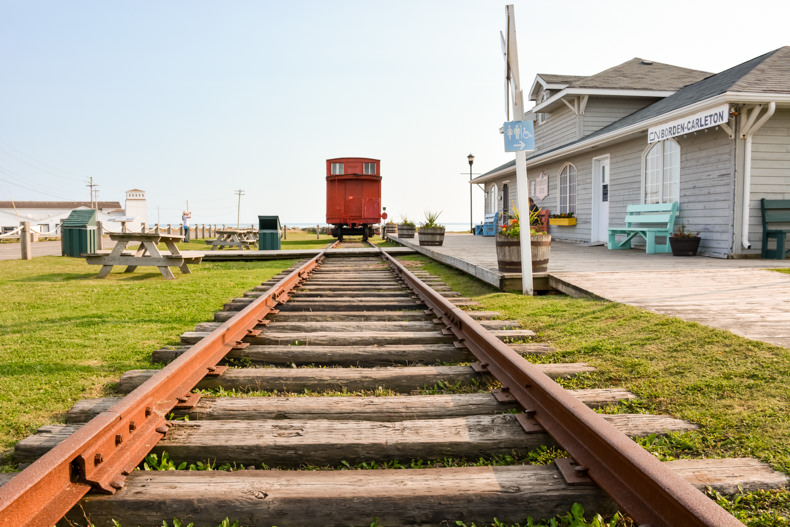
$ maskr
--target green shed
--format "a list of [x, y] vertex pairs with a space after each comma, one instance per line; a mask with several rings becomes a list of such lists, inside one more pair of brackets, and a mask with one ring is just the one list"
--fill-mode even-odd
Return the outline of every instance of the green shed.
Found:
[[258, 241], [260, 250], [280, 250], [281, 248], [280, 238], [281, 234], [281, 228], [279, 218], [279, 216], [258, 216], [259, 220], [259, 236]]
[[71, 212], [62, 225], [63, 251], [65, 256], [78, 257], [82, 254], [89, 253], [95, 253], [97, 249], [97, 211], [93, 209], [76, 209]]

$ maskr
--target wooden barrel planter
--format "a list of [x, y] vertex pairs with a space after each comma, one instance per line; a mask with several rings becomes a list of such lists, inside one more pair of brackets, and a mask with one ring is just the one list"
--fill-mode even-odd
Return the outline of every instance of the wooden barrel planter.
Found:
[[[521, 273], [521, 263], [520, 242], [520, 238], [512, 238], [501, 234], [497, 234], [495, 239], [496, 245], [498, 268], [500, 272], [515, 273]], [[532, 269], [533, 273], [547, 272], [550, 253], [551, 234], [542, 234], [540, 235], [532, 235], [531, 240], [531, 247]]]
[[398, 226], [394, 224], [385, 224], [383, 227], [384, 232], [383, 233], [383, 237], [385, 238], [391, 235], [396, 235], [398, 231]]
[[443, 243], [445, 232], [445, 227], [433, 228], [421, 227], [418, 231], [419, 246], [441, 246]]
[[416, 228], [414, 225], [410, 225], [398, 224], [398, 238], [414, 238], [416, 230]]

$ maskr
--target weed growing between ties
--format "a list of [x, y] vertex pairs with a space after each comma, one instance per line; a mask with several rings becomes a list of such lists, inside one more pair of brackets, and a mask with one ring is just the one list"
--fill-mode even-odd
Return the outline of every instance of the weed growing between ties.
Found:
[[[790, 475], [790, 396], [786, 381], [790, 376], [790, 350], [742, 338], [730, 333], [620, 304], [554, 295], [531, 297], [500, 292], [460, 272], [418, 256], [408, 257], [412, 267], [421, 260], [423, 269], [441, 278], [455, 290], [480, 302], [483, 309], [497, 311], [506, 319], [518, 320], [523, 328], [535, 331], [539, 340], [552, 343], [557, 352], [528, 358], [532, 362], [586, 362], [596, 367], [597, 371], [557, 381], [567, 389], [624, 387], [639, 397], [598, 411], [610, 413], [644, 413], [667, 414], [699, 424], [699, 431], [637, 439], [639, 443], [663, 460], [696, 457], [755, 457]], [[757, 526], [790, 525], [790, 492], [773, 492], [765, 511], [751, 505], [762, 500], [748, 492], [733, 505], [747, 524]]]
[[12, 260], [0, 262], [0, 324], [3, 328], [0, 338], [0, 414], [0, 471], [14, 471], [9, 459], [12, 445], [42, 425], [58, 422], [73, 403], [82, 398], [106, 395], [123, 372], [130, 369], [148, 369], [151, 352], [165, 345], [178, 343], [178, 336], [199, 322], [210, 320], [223, 303], [293, 265], [294, 260], [266, 262], [203, 263], [193, 267], [191, 275], [176, 274], [176, 280], [164, 280], [156, 269], [125, 274], [121, 268], [104, 279], [96, 279], [97, 267], [87, 265], [83, 259], [59, 257], [40, 257], [30, 261]]
[[308, 470], [313, 471], [346, 470], [419, 469], [523, 465], [547, 465], [553, 463], [555, 459], [568, 457], [568, 453], [559, 448], [544, 445], [536, 449], [526, 452], [512, 452], [506, 455], [481, 456], [474, 459], [447, 457], [436, 459], [419, 459], [378, 461], [372, 460], [353, 464], [343, 460], [338, 465], [316, 465], [305, 463], [297, 467], [285, 466], [272, 466], [265, 463], [254, 465], [247, 465], [232, 463], [217, 465], [213, 459], [193, 462], [174, 462], [166, 451], [160, 454], [150, 453], [136, 469], [147, 471], [172, 471], [177, 470], [200, 471], [222, 471], [231, 472], [243, 470]]

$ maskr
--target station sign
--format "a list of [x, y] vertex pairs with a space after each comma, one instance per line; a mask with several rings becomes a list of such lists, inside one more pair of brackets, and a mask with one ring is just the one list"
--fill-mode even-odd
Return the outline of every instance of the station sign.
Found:
[[649, 128], [648, 133], [648, 143], [650, 144], [674, 137], [683, 135], [700, 130], [725, 124], [729, 121], [729, 104], [720, 105], [720, 106], [653, 127]]
[[503, 126], [503, 132], [505, 143], [505, 152], [535, 151], [534, 125], [533, 121], [512, 121], [510, 122], [505, 122]]

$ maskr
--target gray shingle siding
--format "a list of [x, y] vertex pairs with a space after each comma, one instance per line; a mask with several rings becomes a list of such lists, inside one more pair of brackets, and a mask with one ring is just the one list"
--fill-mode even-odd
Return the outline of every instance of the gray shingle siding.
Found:
[[536, 152], [560, 146], [574, 141], [578, 139], [578, 129], [577, 118], [573, 112], [563, 104], [563, 107], [555, 110], [550, 114], [546, 122], [539, 124], [536, 123]]
[[656, 99], [634, 98], [596, 97], [590, 97], [583, 116], [583, 136], [586, 136], [656, 101]]
[[760, 199], [790, 199], [790, 110], [777, 110], [775, 114], [758, 130], [753, 139], [752, 152], [752, 164], [750, 206], [749, 240], [752, 244], [753, 252], [761, 249], [762, 237], [762, 223], [760, 209]]

